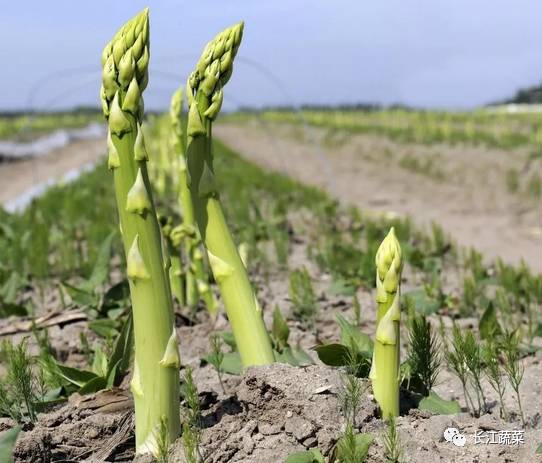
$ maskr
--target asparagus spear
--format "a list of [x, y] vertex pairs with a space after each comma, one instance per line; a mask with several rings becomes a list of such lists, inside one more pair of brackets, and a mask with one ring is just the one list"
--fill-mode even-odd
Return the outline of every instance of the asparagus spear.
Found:
[[108, 144], [109, 152], [109, 167], [113, 170], [115, 190], [123, 242], [127, 258], [127, 274], [129, 278], [134, 324], [135, 350], [135, 361], [131, 389], [134, 397], [136, 421], [136, 450], [137, 454], [158, 452], [157, 433], [162, 432], [166, 424], [169, 440], [173, 441], [180, 434], [179, 399], [179, 357], [168, 274], [168, 263], [163, 254], [161, 234], [155, 211], [146, 163], [148, 158], [140, 124], [143, 116], [143, 104], [142, 93], [148, 83], [149, 39], [148, 9], [145, 9], [122, 27], [104, 49], [102, 56], [103, 72], [102, 76], [101, 99], [104, 114], [109, 124]]
[[187, 133], [188, 142], [187, 151], [187, 165], [189, 176], [189, 186], [196, 220], [200, 234], [207, 250], [212, 271], [219, 286], [227, 313], [238, 348], [244, 366], [268, 364], [274, 361], [271, 345], [262, 317], [262, 313], [250, 283], [245, 269], [231, 235], [224, 216], [215, 179], [212, 150], [212, 123], [219, 113], [223, 97], [223, 88], [231, 76], [233, 69], [233, 61], [241, 41], [244, 23], [239, 23], [218, 34], [206, 47], [187, 83], [188, 114]]
[[193, 207], [187, 180], [186, 153], [186, 140], [183, 133], [183, 93], [181, 87], [173, 95], [170, 108], [170, 117], [172, 128], [172, 147], [179, 165], [178, 179], [179, 197], [183, 220], [183, 224], [179, 229], [180, 238], [183, 242], [188, 263], [186, 271], [186, 285], [187, 305], [191, 307], [197, 304], [200, 295], [212, 316], [216, 318], [218, 306], [208, 280], [208, 276], [203, 264], [203, 256], [199, 248], [201, 241], [195, 222]]
[[376, 333], [373, 360], [370, 375], [374, 395], [381, 409], [382, 417], [387, 419], [391, 416], [399, 416], [400, 350], [400, 282], [402, 266], [402, 255], [400, 245], [395, 235], [393, 226], [378, 249], [376, 256], [376, 299], [378, 304]]

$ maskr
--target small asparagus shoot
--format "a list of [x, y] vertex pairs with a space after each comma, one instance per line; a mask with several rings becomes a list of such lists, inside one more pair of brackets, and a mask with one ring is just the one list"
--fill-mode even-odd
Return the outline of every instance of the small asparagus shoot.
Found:
[[372, 382], [373, 392], [382, 412], [382, 417], [386, 419], [391, 416], [399, 416], [400, 353], [400, 283], [402, 267], [402, 255], [400, 245], [395, 235], [393, 226], [376, 253], [376, 298], [378, 306], [377, 315], [377, 323], [373, 359], [369, 377]]

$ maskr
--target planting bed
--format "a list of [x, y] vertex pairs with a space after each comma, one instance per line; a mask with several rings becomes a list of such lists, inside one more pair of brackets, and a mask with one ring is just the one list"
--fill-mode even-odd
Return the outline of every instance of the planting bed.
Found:
[[[211, 351], [210, 334], [230, 330], [222, 309], [214, 323], [202, 306], [195, 314], [176, 304], [176, 323], [181, 355], [181, 379], [191, 366], [201, 405], [201, 457], [208, 462], [283, 462], [291, 453], [318, 448], [327, 460], [345, 429], [344, 407], [345, 369], [322, 364], [313, 347], [338, 342], [342, 336], [337, 314], [352, 322], [355, 318], [353, 292], [361, 304], [359, 331], [373, 337], [375, 329], [374, 251], [390, 225], [394, 225], [404, 250], [402, 351], [404, 360], [408, 350], [407, 305], [427, 316], [437, 334], [449, 340], [454, 320], [463, 331], [472, 328], [478, 337], [479, 324], [496, 292], [507, 291], [520, 313], [510, 316], [495, 300], [497, 323], [512, 330], [512, 321], [525, 331], [527, 315], [537, 321], [540, 309], [539, 277], [498, 263], [483, 263], [474, 255], [464, 257], [436, 227], [431, 233], [417, 231], [409, 222], [345, 210], [322, 193], [273, 174], [264, 173], [219, 144], [215, 155], [226, 211], [238, 242], [248, 243], [250, 277], [257, 290], [267, 327], [271, 329], [275, 306], [282, 312], [290, 328], [289, 345], [303, 349], [314, 363], [295, 366], [283, 363], [249, 369], [240, 375], [223, 373], [223, 390], [215, 369], [202, 359]], [[41, 317], [52, 313], [67, 319], [41, 319], [41, 326], [50, 323], [47, 349], [63, 364], [88, 370], [92, 368], [93, 346], [98, 345], [110, 352], [112, 339], [96, 328], [96, 320], [111, 317], [61, 283], [77, 286], [93, 272], [99, 245], [114, 227], [114, 208], [109, 175], [102, 165], [97, 171], [83, 176], [76, 184], [56, 189], [33, 204], [23, 217], [5, 216], [5, 223], [14, 231], [35, 219], [38, 210], [44, 211], [38, 219], [46, 225], [61, 218], [47, 212], [50, 202], [74, 200], [71, 223], [81, 222], [77, 228], [57, 231], [61, 236], [77, 236], [83, 249], [77, 258], [64, 262], [54, 256], [67, 254], [61, 239], [50, 237], [48, 247], [37, 248], [50, 263], [49, 273], [34, 276], [32, 262], [19, 262], [21, 280], [11, 301]], [[450, 415], [416, 408], [420, 397], [403, 390], [401, 415], [395, 423], [405, 461], [504, 462], [535, 462], [535, 451], [542, 439], [542, 371], [539, 329], [535, 321], [532, 333], [524, 336], [521, 364], [525, 371], [520, 390], [525, 412], [525, 427], [521, 423], [513, 390], [508, 386], [503, 400], [509, 413], [506, 422], [499, 417], [499, 399], [484, 377], [481, 384], [486, 395], [486, 409], [479, 418], [469, 414], [458, 378], [451, 372], [443, 355], [434, 391], [444, 400], [457, 400], [463, 409]], [[83, 395], [75, 393], [40, 411], [34, 424], [25, 419], [14, 451], [15, 462], [133, 461], [135, 448], [132, 398], [128, 388], [130, 372], [125, 372], [114, 389]], [[361, 399], [355, 420], [356, 430], [374, 436], [365, 462], [385, 461], [387, 424], [379, 418], [369, 379], [360, 374]], [[312, 323], [297, 313], [289, 283], [292, 271], [304, 267], [309, 274], [315, 298]], [[21, 317], [0, 319], [0, 332], [13, 332], [2, 337], [17, 342], [28, 336], [29, 353], [40, 355], [43, 351]], [[111, 243], [108, 275], [100, 282], [100, 295], [125, 279], [123, 258], [116, 235]], [[524, 430], [524, 444], [474, 444], [476, 431]], [[87, 229], [83, 211], [76, 207], [99, 195], [103, 200], [104, 212], [110, 219], [103, 228]], [[466, 435], [465, 447], [457, 447], [443, 438], [443, 431], [453, 426]], [[185, 461], [182, 437], [171, 445], [169, 461]], [[163, 197], [172, 199], [160, 202], [160, 213], [171, 213], [175, 203], [166, 180]], [[478, 289], [469, 300], [464, 278], [473, 278]], [[0, 420], [0, 431], [12, 428], [17, 423], [7, 417]], [[121, 299], [120, 308], [127, 309], [128, 299]], [[529, 300], [529, 313], [524, 310], [526, 293]], [[138, 457], [135, 461], [152, 461], [146, 457]], [[5, 269], [14, 264], [6, 259]], [[40, 255], [31, 257], [39, 264]]]

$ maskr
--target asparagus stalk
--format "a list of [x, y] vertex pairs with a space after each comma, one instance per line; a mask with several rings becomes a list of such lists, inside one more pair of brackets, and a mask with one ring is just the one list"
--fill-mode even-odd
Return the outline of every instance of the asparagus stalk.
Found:
[[188, 184], [186, 156], [186, 141], [183, 131], [183, 91], [180, 87], [173, 95], [171, 102], [170, 115], [172, 130], [172, 147], [179, 165], [178, 172], [178, 181], [179, 197], [183, 220], [183, 224], [179, 231], [183, 242], [188, 263], [186, 271], [186, 285], [187, 305], [191, 307], [195, 306], [201, 296], [212, 316], [216, 317], [218, 309], [217, 303], [208, 281], [208, 276], [203, 263], [203, 255], [200, 250], [201, 239], [197, 230], [191, 196]]
[[241, 41], [244, 23], [239, 23], [218, 34], [206, 47], [187, 83], [188, 116], [187, 131], [187, 165], [189, 177], [189, 185], [195, 216], [199, 231], [208, 253], [210, 265], [221, 292], [224, 303], [241, 358], [244, 366], [268, 364], [274, 361], [270, 340], [263, 322], [261, 310], [234, 242], [224, 216], [215, 179], [212, 150], [212, 123], [219, 113], [223, 97], [223, 88], [231, 76], [233, 69], [233, 61]]
[[131, 389], [134, 397], [136, 421], [136, 450], [138, 454], [158, 452], [157, 434], [162, 432], [166, 424], [169, 440], [173, 441], [180, 434], [179, 399], [179, 355], [173, 315], [171, 292], [168, 277], [168, 260], [164, 257], [160, 230], [155, 211], [146, 163], [148, 158], [140, 124], [143, 116], [143, 104], [142, 93], [148, 83], [149, 39], [148, 9], [145, 9], [122, 27], [104, 49], [102, 56], [103, 72], [102, 76], [101, 99], [104, 114], [109, 124], [108, 144], [109, 154], [109, 167], [113, 170], [116, 199], [119, 213], [121, 234], [127, 258], [127, 274], [129, 278], [134, 323], [135, 359]]
[[378, 304], [376, 333], [372, 366], [369, 376], [372, 382], [374, 396], [380, 407], [383, 419], [399, 415], [400, 354], [400, 282], [402, 266], [402, 255], [400, 245], [395, 235], [393, 226], [376, 253], [376, 299]]

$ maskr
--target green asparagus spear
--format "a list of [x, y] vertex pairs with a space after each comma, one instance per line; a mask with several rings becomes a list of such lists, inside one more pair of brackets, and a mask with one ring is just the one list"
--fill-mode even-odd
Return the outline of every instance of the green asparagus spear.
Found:
[[402, 266], [402, 258], [400, 245], [395, 235], [393, 226], [381, 244], [376, 255], [376, 298], [378, 306], [376, 332], [373, 359], [370, 375], [374, 395], [381, 409], [382, 415], [386, 419], [392, 416], [399, 416], [400, 350], [400, 282]]
[[174, 93], [171, 101], [170, 114], [172, 129], [172, 147], [179, 165], [178, 182], [179, 196], [183, 222], [179, 230], [184, 247], [188, 265], [186, 271], [186, 285], [187, 305], [191, 307], [197, 305], [200, 295], [214, 319], [217, 314], [218, 306], [208, 280], [208, 276], [203, 263], [203, 256], [199, 248], [201, 241], [195, 222], [193, 207], [187, 180], [186, 153], [186, 140], [183, 133], [183, 93], [181, 88]]
[[220, 111], [223, 97], [223, 88], [231, 76], [233, 69], [233, 61], [241, 41], [244, 23], [239, 23], [218, 34], [206, 47], [187, 83], [188, 116], [187, 131], [187, 165], [189, 177], [189, 186], [196, 220], [200, 234], [207, 250], [212, 271], [219, 286], [227, 313], [238, 348], [244, 366], [267, 364], [274, 362], [274, 358], [269, 337], [262, 319], [262, 313], [225, 219], [216, 185], [213, 165], [212, 144], [212, 123]]
[[103, 72], [102, 76], [101, 99], [104, 114], [108, 121], [109, 168], [113, 170], [115, 190], [123, 242], [127, 258], [127, 274], [129, 279], [133, 313], [135, 345], [135, 361], [131, 389], [134, 397], [136, 421], [136, 453], [157, 453], [157, 434], [167, 426], [169, 440], [173, 441], [180, 434], [179, 399], [179, 357], [168, 274], [168, 262], [163, 255], [161, 234], [155, 211], [146, 163], [148, 159], [141, 127], [143, 112], [142, 93], [148, 83], [149, 39], [148, 9], [145, 9], [122, 27], [104, 49], [102, 56]]

